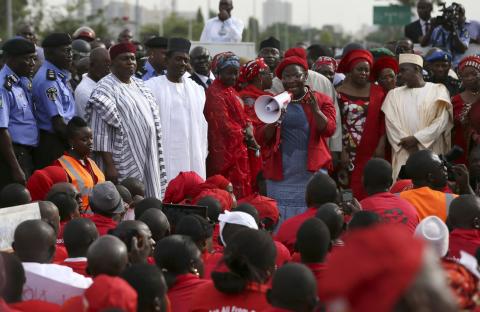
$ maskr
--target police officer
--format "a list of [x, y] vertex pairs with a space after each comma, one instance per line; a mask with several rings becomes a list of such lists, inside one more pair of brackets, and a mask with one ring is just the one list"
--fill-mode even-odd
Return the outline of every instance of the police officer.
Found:
[[445, 85], [449, 92], [451, 97], [452, 97], [460, 92], [461, 81], [450, 76], [449, 73], [452, 63], [452, 57], [449, 53], [442, 50], [438, 50], [425, 57], [426, 62], [425, 66], [428, 70], [429, 76], [425, 81], [436, 83], [440, 83]]
[[144, 66], [137, 72], [136, 76], [141, 79], [145, 81], [149, 79], [166, 73], [166, 56], [168, 40], [167, 38], [155, 36], [147, 40], [144, 44], [146, 48], [148, 60], [146, 61]]
[[33, 149], [38, 143], [38, 131], [31, 94], [31, 82], [29, 78], [33, 75], [36, 57], [36, 47], [32, 42], [22, 38], [18, 37], [8, 40], [2, 47], [5, 59], [5, 64], [0, 73], [0, 171], [0, 190], [7, 184], [14, 182], [24, 184], [33, 171]]
[[35, 152], [34, 158], [36, 167], [41, 168], [49, 165], [55, 160], [60, 157], [67, 148], [66, 129], [66, 125], [75, 113], [75, 105], [73, 92], [69, 81], [71, 75], [69, 71], [72, 65], [73, 53], [72, 55], [71, 39], [69, 35], [65, 33], [53, 33], [44, 38], [42, 45], [44, 51], [46, 60], [36, 73], [33, 80], [33, 97], [36, 107], [37, 114], [36, 114], [38, 126], [40, 131], [40, 140], [39, 145]]

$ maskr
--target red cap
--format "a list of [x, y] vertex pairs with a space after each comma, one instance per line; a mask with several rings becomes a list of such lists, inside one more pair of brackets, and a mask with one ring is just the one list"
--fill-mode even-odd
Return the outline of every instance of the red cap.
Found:
[[303, 67], [305, 71], [308, 71], [308, 64], [306, 60], [298, 56], [291, 56], [283, 59], [277, 67], [276, 70], [276, 76], [280, 78], [282, 77], [283, 70], [289, 65], [295, 64], [300, 66]]
[[377, 81], [382, 70], [386, 68], [388, 68], [392, 69], [395, 73], [396, 74], [398, 74], [399, 70], [399, 66], [398, 62], [395, 57], [388, 56], [384, 56], [377, 59], [374, 64], [371, 71], [371, 80], [373, 81]]
[[205, 182], [208, 183], [215, 185], [219, 188], [223, 190], [226, 190], [228, 186], [231, 182], [223, 176], [218, 174], [216, 175], [214, 175], [207, 178]]
[[390, 312], [408, 288], [421, 268], [424, 249], [424, 243], [413, 237], [402, 225], [382, 224], [365, 229], [354, 230], [346, 237], [345, 246], [332, 253], [323, 276], [323, 283], [319, 283], [318, 287], [321, 300], [328, 303], [337, 299], [347, 301], [352, 311], [359, 312]]
[[295, 48], [291, 48], [284, 52], [284, 58], [295, 56], [299, 57], [307, 61], [307, 54], [305, 49], [298, 47]]
[[279, 219], [279, 212], [277, 203], [274, 199], [257, 194], [253, 194], [239, 200], [238, 202], [239, 204], [243, 203], [247, 203], [253, 205], [257, 210], [259, 214], [260, 219], [269, 218], [274, 222], [274, 224], [278, 223]]
[[478, 70], [480, 70], [480, 56], [474, 55], [469, 55], [471, 56], [464, 57], [460, 62], [458, 66], [459, 71], [461, 71], [466, 67], [468, 66], [476, 68]]
[[373, 61], [373, 55], [367, 50], [352, 50], [345, 55], [340, 62], [338, 66], [337, 72], [342, 73], [348, 73], [353, 69], [355, 65], [362, 61], [366, 61], [369, 63], [370, 67], [372, 67]]
[[119, 55], [123, 53], [136, 53], [136, 48], [134, 44], [129, 42], [124, 42], [126, 43], [119, 43], [111, 47], [109, 50], [110, 57], [112, 61]]
[[163, 203], [172, 203], [176, 204], [182, 202], [186, 197], [191, 196], [191, 193], [195, 186], [202, 184], [204, 181], [198, 174], [192, 171], [187, 172], [180, 172], [177, 177], [176, 177], [169, 182], [166, 189], [164, 198]]
[[36, 170], [28, 180], [26, 186], [30, 193], [33, 201], [44, 200], [47, 194], [52, 186], [57, 183], [64, 182], [68, 182], [67, 174], [65, 170], [60, 166], [48, 166], [40, 170]]
[[85, 291], [84, 296], [88, 303], [88, 312], [94, 312], [101, 311], [108, 308], [119, 308], [126, 312], [137, 312], [137, 293], [126, 281], [118, 277], [114, 277], [105, 275], [99, 275], [94, 280], [92, 285]]

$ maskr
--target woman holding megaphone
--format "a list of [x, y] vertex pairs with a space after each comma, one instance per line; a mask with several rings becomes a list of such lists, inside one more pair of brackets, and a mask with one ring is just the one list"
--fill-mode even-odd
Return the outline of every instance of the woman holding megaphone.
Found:
[[264, 151], [264, 175], [267, 180], [267, 195], [277, 200], [281, 216], [281, 222], [291, 217], [305, 212], [307, 208], [305, 204], [305, 188], [308, 181], [313, 174], [320, 170], [328, 171], [332, 165], [330, 152], [326, 140], [334, 133], [336, 126], [335, 118], [336, 114], [332, 100], [328, 96], [311, 90], [306, 84], [308, 73], [308, 66], [307, 61], [295, 55], [284, 59], [278, 66], [276, 70], [277, 77], [281, 78], [285, 91], [291, 95], [291, 102], [282, 108], [282, 113], [276, 122], [258, 126], [256, 138], [261, 138], [260, 143]]

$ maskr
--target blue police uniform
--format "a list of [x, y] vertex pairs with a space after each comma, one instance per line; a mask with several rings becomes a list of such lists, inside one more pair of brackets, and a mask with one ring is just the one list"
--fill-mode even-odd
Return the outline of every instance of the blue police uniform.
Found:
[[[31, 83], [29, 79], [25, 77], [18, 77], [7, 64], [0, 71], [0, 128], [6, 128], [12, 141], [13, 152], [27, 179], [33, 171], [33, 153], [34, 147], [39, 143], [39, 136], [36, 119], [34, 113], [34, 107], [31, 94]], [[4, 186], [14, 181], [10, 173], [10, 166], [3, 157], [0, 157], [0, 189]]]
[[144, 66], [144, 72], [142, 76], [141, 75], [141, 79], [145, 81], [150, 79], [151, 78], [156, 77], [160, 75], [164, 75], [165, 74], [165, 70], [161, 73], [157, 73], [153, 66], [151, 65], [149, 61], [147, 61]]
[[36, 115], [40, 136], [40, 142], [35, 154], [36, 168], [42, 168], [49, 165], [55, 160], [62, 155], [68, 147], [67, 141], [55, 132], [52, 123], [52, 118], [56, 116], [61, 116], [66, 123], [75, 116], [75, 104], [73, 91], [69, 83], [70, 75], [68, 71], [60, 69], [48, 61], [45, 61], [34, 76], [33, 83], [33, 99], [36, 106]]

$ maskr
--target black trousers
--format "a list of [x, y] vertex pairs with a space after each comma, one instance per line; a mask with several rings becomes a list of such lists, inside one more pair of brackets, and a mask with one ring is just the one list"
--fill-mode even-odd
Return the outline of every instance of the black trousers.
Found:
[[56, 134], [52, 133], [42, 130], [40, 130], [40, 138], [38, 147], [34, 151], [34, 161], [35, 169], [41, 169], [52, 164], [52, 162], [61, 157], [68, 147], [67, 143]]
[[[34, 147], [17, 144], [13, 142], [13, 147], [14, 153], [18, 162], [20, 166], [24, 172], [27, 180], [30, 177], [34, 169], [33, 156]], [[11, 169], [4, 157], [0, 154], [0, 190], [6, 185], [14, 182], [11, 172]]]

